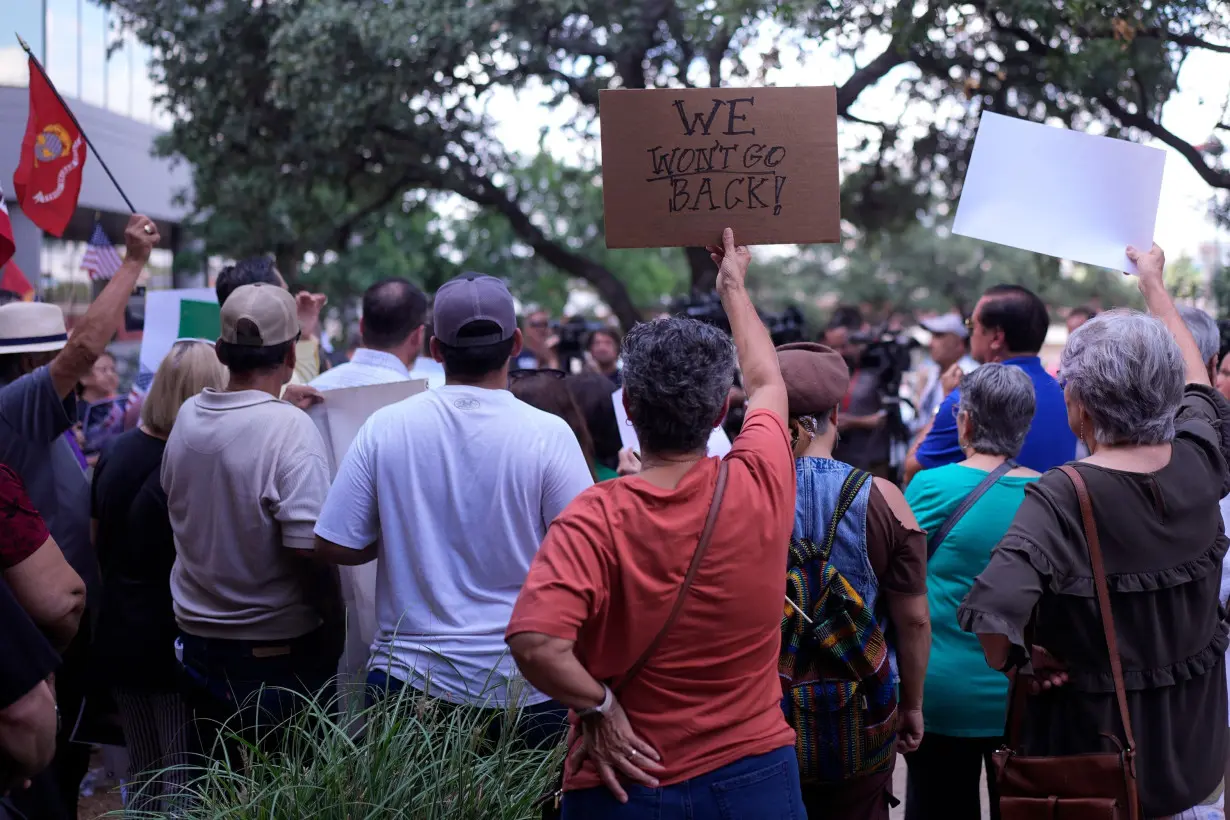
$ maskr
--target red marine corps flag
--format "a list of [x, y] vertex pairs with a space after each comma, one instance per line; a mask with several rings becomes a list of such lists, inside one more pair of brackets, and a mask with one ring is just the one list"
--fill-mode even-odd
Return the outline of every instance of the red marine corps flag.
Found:
[[73, 117], [31, 57], [29, 63], [30, 110], [18, 168], [14, 174], [14, 187], [18, 202], [24, 214], [43, 230], [58, 237], [62, 235], [77, 206], [86, 156], [86, 143]]

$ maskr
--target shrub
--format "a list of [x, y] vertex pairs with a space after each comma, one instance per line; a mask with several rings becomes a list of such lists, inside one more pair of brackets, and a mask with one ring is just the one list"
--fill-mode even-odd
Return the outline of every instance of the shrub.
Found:
[[[552, 786], [564, 749], [536, 750], [523, 748], [506, 731], [498, 742], [486, 739], [491, 720], [515, 721], [518, 710], [495, 711], [445, 704], [407, 686], [401, 693], [360, 711], [340, 716], [340, 699], [323, 697], [309, 698], [301, 715], [276, 730], [283, 735], [277, 753], [267, 753], [232, 732], [227, 737], [239, 752], [208, 763], [192, 782], [183, 807], [173, 816], [201, 820], [227, 817], [239, 820], [284, 820], [291, 817], [318, 820], [370, 820], [394, 818], [409, 820], [529, 820], [540, 815], [533, 803]], [[142, 816], [130, 811], [124, 817]]]

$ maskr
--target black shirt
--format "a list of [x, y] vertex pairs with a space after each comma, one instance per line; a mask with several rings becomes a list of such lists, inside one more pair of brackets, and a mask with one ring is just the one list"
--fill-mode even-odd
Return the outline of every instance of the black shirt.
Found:
[[119, 436], [105, 448], [97, 465], [92, 488], [92, 516], [99, 521], [96, 544], [104, 580], [103, 602], [94, 647], [98, 670], [110, 683], [131, 688], [166, 690], [175, 688], [177, 669], [173, 646], [177, 633], [170, 590], [170, 575], [175, 559], [175, 545], [160, 480], [160, 469], [165, 442], [136, 429]]
[[[1136, 741], [1140, 800], [1146, 817], [1165, 817], [1185, 811], [1213, 793], [1222, 779], [1230, 735], [1227, 726], [1225, 654], [1229, 641], [1219, 596], [1222, 563], [1229, 547], [1218, 503], [1230, 490], [1230, 404], [1209, 386], [1189, 385], [1178, 413], [1170, 463], [1154, 473], [1133, 473], [1082, 463], [1077, 468], [1088, 486], [1102, 550], [1130, 717]], [[1026, 490], [1024, 502], [958, 611], [960, 627], [976, 634], [1001, 634], [1009, 639], [1019, 660], [1027, 656], [1026, 624], [1034, 622], [1033, 640], [1067, 665], [1067, 685], [1029, 698], [1023, 727], [1025, 752], [1034, 755], [1065, 755], [1113, 751], [1123, 735], [1076, 489], [1065, 474], [1053, 469]]]
[[9, 707], [31, 691], [38, 683], [46, 679], [59, 665], [59, 657], [51, 645], [15, 599], [6, 583], [0, 580], [0, 710]]

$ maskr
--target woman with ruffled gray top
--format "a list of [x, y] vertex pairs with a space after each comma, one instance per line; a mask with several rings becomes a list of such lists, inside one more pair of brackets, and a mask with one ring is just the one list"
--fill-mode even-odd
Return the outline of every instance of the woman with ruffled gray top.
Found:
[[[1061, 370], [1070, 425], [1092, 454], [1075, 465], [1089, 490], [1105, 565], [1136, 747], [1139, 794], [1145, 818], [1223, 818], [1223, 772], [1228, 740], [1225, 665], [1227, 635], [1218, 599], [1221, 560], [1228, 549], [1217, 502], [1229, 491], [1230, 404], [1210, 386], [1207, 365], [1163, 285], [1164, 254], [1155, 246], [1148, 254], [1128, 249], [1139, 270], [1139, 285], [1153, 316], [1131, 311], [1105, 312], [1076, 330], [1063, 353]], [[978, 635], [990, 666], [1006, 670], [1033, 661], [1038, 678], [1023, 714], [1023, 752], [1030, 755], [1064, 755], [1116, 751], [1113, 738], [1123, 738], [1076, 490], [1068, 477], [1053, 469], [1027, 490], [1023, 505], [957, 614], [962, 628]]]

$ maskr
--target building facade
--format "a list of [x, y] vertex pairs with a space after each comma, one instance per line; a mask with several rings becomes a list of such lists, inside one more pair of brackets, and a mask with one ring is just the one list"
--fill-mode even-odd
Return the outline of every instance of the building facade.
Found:
[[[150, 51], [94, 0], [4, 0], [6, 32], [0, 35], [0, 172], [13, 226], [16, 249], [14, 260], [44, 300], [61, 304], [70, 321], [87, 306], [94, 290], [80, 264], [96, 219], [114, 243], [120, 246], [130, 211], [98, 161], [101, 155], [138, 211], [157, 221], [164, 242], [153, 254], [142, 284], [152, 289], [171, 287], [174, 253], [183, 239], [180, 225], [188, 210], [176, 201], [179, 194], [190, 194], [191, 174], [187, 165], [152, 156], [155, 138], [169, 126], [170, 116], [154, 105], [158, 90], [150, 74]], [[14, 30], [29, 44], [95, 147], [86, 160], [78, 208], [62, 238], [46, 235], [24, 216], [14, 200], [12, 173], [17, 167], [28, 114], [28, 72], [26, 55], [10, 32]]]

